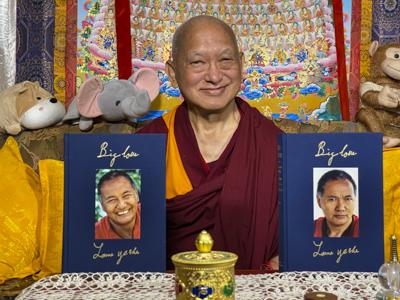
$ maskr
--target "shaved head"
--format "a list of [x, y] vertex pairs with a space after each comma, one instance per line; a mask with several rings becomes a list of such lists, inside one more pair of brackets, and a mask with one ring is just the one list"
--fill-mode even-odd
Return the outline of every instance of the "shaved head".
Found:
[[190, 110], [195, 110], [205, 112], [219, 112], [230, 109], [235, 105], [234, 100], [241, 87], [242, 76], [243, 56], [239, 51], [234, 33], [230, 27], [222, 21], [214, 17], [202, 15], [190, 19], [181, 25], [176, 31], [173, 37], [172, 57], [166, 63], [165, 67], [172, 86], [178, 86], [181, 94], [190, 107]]
[[179, 26], [175, 32], [173, 36], [172, 45], [172, 59], [176, 62], [179, 56], [179, 53], [185, 43], [187, 37], [191, 36], [195, 31], [200, 29], [205, 26], [209, 26], [218, 30], [223, 30], [231, 39], [235, 49], [236, 54], [239, 56], [239, 51], [236, 37], [231, 27], [227, 24], [221, 20], [215, 17], [206, 15], [199, 15], [201, 16], [196, 16], [188, 20]]

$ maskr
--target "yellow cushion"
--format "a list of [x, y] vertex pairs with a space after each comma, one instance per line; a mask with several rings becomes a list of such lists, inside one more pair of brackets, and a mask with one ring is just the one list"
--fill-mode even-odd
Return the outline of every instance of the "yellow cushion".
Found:
[[37, 233], [38, 209], [40, 207], [41, 191], [39, 178], [32, 168], [23, 162], [16, 141], [10, 136], [0, 150], [0, 174], [1, 174], [0, 187], [0, 283], [12, 278], [22, 278], [39, 271], [40, 265], [38, 260], [39, 254], [39, 249]]
[[384, 194], [384, 234], [385, 256], [385, 261], [390, 260], [390, 241], [389, 239], [392, 234], [396, 234], [398, 242], [398, 249], [400, 249], [400, 148], [391, 148], [389, 149], [385, 149], [383, 153], [383, 172]]
[[61, 273], [62, 259], [63, 209], [63, 200], [64, 196], [63, 192], [64, 170], [64, 165], [62, 161], [52, 160], [39, 160], [39, 172], [42, 194], [42, 204], [39, 221], [40, 243], [40, 258], [41, 268], [40, 273], [35, 275], [33, 279], [37, 279], [54, 274]]

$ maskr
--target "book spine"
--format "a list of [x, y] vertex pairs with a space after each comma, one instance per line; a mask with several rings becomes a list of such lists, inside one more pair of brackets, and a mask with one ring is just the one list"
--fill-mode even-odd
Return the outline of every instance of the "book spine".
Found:
[[287, 233], [285, 230], [286, 226], [282, 225], [287, 221], [286, 214], [286, 177], [285, 173], [287, 168], [285, 155], [286, 151], [286, 134], [281, 134], [278, 145], [278, 174], [279, 208], [279, 270], [284, 272], [287, 268]]

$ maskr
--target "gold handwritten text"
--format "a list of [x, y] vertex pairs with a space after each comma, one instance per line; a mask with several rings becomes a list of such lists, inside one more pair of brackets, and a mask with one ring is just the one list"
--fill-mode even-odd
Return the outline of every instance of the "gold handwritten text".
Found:
[[126, 256], [135, 255], [139, 255], [140, 253], [136, 246], [132, 249], [130, 249], [122, 250], [118, 251], [118, 258], [116, 262], [117, 265], [119, 265], [124, 257]]
[[115, 255], [112, 253], [103, 253], [101, 252], [104, 245], [104, 243], [102, 243], [99, 245], [98, 245], [95, 243], [93, 243], [95, 249], [99, 249], [97, 251], [97, 253], [93, 254], [93, 260], [99, 259], [103, 259], [112, 257]]
[[352, 254], [358, 254], [359, 252], [355, 244], [354, 246], [350, 248], [340, 249], [337, 250], [337, 256], [336, 263], [340, 263], [341, 259], [343, 255]]
[[[343, 256], [351, 254], [356, 255], [360, 252], [355, 244], [353, 247], [345, 248], [336, 250], [336, 263], [338, 264], [340, 263]], [[313, 257], [322, 256], [322, 257], [327, 256], [331, 256], [335, 254], [334, 251], [323, 251], [322, 249], [323, 243], [323, 241], [317, 242], [313, 241], [314, 246], [318, 248], [313, 253]]]
[[97, 158], [111, 158], [110, 163], [110, 167], [112, 167], [117, 159], [120, 158], [128, 159], [138, 157], [140, 154], [130, 150], [130, 145], [128, 145], [122, 153], [116, 153], [112, 152], [112, 150], [108, 148], [108, 142], [103, 142], [100, 146], [100, 151], [98, 155], [97, 154]]
[[321, 243], [315, 243], [317, 242], [313, 241], [314, 246], [318, 247], [317, 248], [317, 251], [313, 252], [313, 257], [322, 256], [330, 256], [334, 254], [332, 251], [327, 251], [329, 252], [323, 251], [321, 251], [322, 245], [323, 245], [323, 241], [319, 242]]
[[136, 255], [140, 255], [140, 250], [136, 247], [129, 249], [118, 250], [116, 253], [112, 252], [108, 253], [102, 251], [104, 251], [103, 249], [104, 243], [99, 244], [93, 243], [93, 245], [96, 251], [97, 252], [92, 255], [93, 260], [100, 259], [105, 259], [109, 258], [116, 257], [116, 262], [115, 260], [116, 265], [119, 265], [122, 261], [124, 257]]
[[332, 163], [334, 158], [338, 156], [345, 158], [358, 155], [357, 154], [357, 152], [356, 152], [346, 148], [350, 147], [346, 143], [339, 152], [332, 151], [328, 148], [325, 148], [326, 144], [326, 142], [325, 141], [321, 141], [318, 145], [318, 149], [316, 155], [315, 153], [315, 157], [320, 157], [324, 156], [329, 157], [328, 162], [328, 166], [331, 166]]

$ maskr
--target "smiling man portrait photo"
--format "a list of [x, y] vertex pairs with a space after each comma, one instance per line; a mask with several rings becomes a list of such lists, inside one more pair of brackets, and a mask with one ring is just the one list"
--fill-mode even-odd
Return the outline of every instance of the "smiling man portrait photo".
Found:
[[95, 239], [140, 239], [140, 205], [138, 189], [134, 181], [128, 173], [128, 171], [122, 170], [111, 170], [103, 175], [98, 181], [97, 186], [97, 191], [102, 209], [106, 215], [96, 222], [95, 227]]

